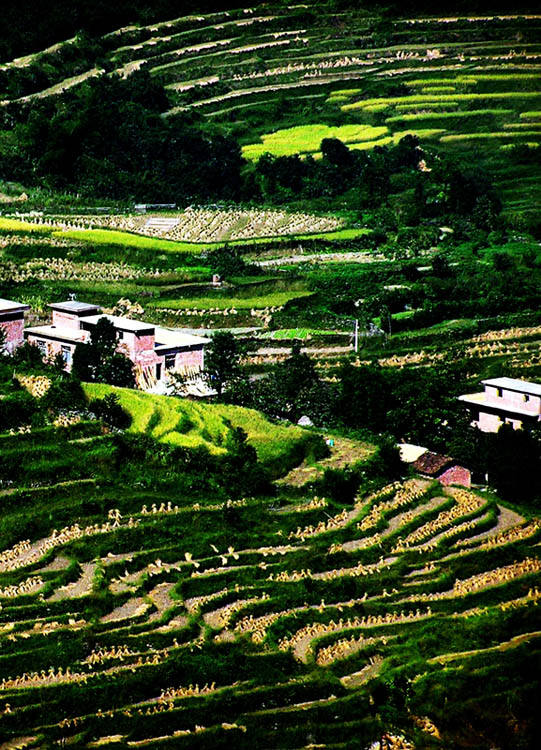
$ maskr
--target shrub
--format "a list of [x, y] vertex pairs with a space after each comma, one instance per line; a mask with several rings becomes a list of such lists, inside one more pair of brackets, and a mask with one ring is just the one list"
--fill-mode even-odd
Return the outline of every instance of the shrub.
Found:
[[318, 494], [329, 498], [338, 503], [345, 504], [353, 504], [356, 494], [360, 484], [360, 478], [357, 472], [349, 468], [339, 469], [327, 468], [324, 473], [322, 478], [317, 483]]
[[100, 419], [109, 425], [121, 429], [126, 429], [131, 426], [132, 420], [131, 416], [120, 404], [119, 396], [112, 393], [107, 395], [102, 399], [95, 399], [90, 402], [89, 407], [92, 412]]
[[84, 408], [86, 404], [86, 400], [83, 390], [79, 381], [69, 378], [61, 378], [53, 381], [47, 392], [43, 397], [42, 405], [54, 409], [64, 409], [71, 410]]
[[30, 422], [33, 420], [39, 411], [39, 404], [35, 398], [25, 391], [21, 391], [0, 400], [0, 430], [8, 430]]

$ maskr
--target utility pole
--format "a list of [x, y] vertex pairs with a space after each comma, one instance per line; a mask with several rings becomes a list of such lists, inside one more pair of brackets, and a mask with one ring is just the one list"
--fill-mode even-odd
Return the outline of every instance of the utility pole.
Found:
[[354, 349], [355, 353], [358, 353], [358, 347], [359, 327], [359, 323], [358, 319], [355, 319], [354, 324], [355, 322], [354, 335]]

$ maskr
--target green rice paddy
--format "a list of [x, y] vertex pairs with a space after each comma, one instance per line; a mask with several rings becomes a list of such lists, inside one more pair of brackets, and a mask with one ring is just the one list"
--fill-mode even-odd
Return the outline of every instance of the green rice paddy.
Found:
[[185, 310], [210, 310], [215, 309], [222, 310], [235, 309], [240, 310], [261, 309], [283, 306], [292, 300], [310, 297], [313, 293], [309, 291], [291, 291], [289, 292], [273, 292], [265, 295], [244, 298], [240, 297], [199, 297], [192, 299], [162, 299], [149, 301], [148, 306], [158, 309]]

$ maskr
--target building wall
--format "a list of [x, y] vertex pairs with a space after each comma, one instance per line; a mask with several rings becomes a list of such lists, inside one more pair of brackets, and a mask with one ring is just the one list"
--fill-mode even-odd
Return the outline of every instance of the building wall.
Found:
[[52, 312], [52, 325], [61, 327], [65, 327], [76, 330], [80, 329], [80, 317], [72, 313], [65, 312], [54, 310]]
[[44, 358], [53, 359], [57, 354], [62, 353], [66, 357], [66, 352], [69, 351], [69, 356], [67, 357], [66, 370], [71, 371], [73, 355], [76, 344], [69, 342], [65, 342], [42, 338], [37, 334], [27, 334], [27, 342], [34, 345], [38, 345], [38, 342], [45, 342], [45, 347]]
[[481, 431], [488, 432], [497, 432], [501, 426], [502, 422], [498, 415], [480, 411], [478, 420], [475, 424]]
[[131, 348], [136, 354], [147, 351], [154, 351], [155, 339], [154, 332], [150, 335], [143, 335], [137, 336], [133, 334], [125, 333], [125, 339]]
[[[485, 385], [485, 398], [487, 404], [492, 404], [500, 408], [513, 407], [518, 407], [526, 410], [533, 414], [541, 414], [541, 397], [509, 390], [505, 389], [499, 389], [494, 386]], [[497, 395], [501, 391], [501, 396]]]
[[193, 350], [177, 352], [175, 362], [175, 369], [203, 369], [203, 345], [202, 347]]
[[459, 485], [467, 488], [471, 487], [471, 472], [463, 466], [456, 465], [449, 468], [438, 477], [438, 481], [444, 486], [453, 485]]
[[14, 320], [3, 320], [0, 316], [0, 328], [4, 331], [6, 338], [5, 343], [5, 347], [8, 353], [12, 353], [15, 349], [23, 343], [24, 316], [21, 313], [21, 317]]

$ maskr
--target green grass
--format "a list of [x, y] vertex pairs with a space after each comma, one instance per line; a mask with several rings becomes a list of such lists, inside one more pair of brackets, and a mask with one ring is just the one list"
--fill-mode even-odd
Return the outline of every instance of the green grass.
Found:
[[259, 158], [262, 154], [267, 152], [277, 156], [282, 156], [300, 153], [316, 153], [320, 151], [321, 141], [325, 138], [337, 138], [348, 144], [352, 144], [375, 140], [388, 133], [388, 129], [384, 127], [375, 127], [368, 125], [345, 125], [337, 127], [317, 123], [309, 125], [303, 125], [279, 130], [274, 133], [265, 134], [261, 136], [262, 144], [250, 144], [243, 147], [243, 157], [253, 160]]
[[380, 106], [390, 106], [407, 103], [412, 104], [428, 104], [434, 101], [439, 102], [444, 102], [448, 104], [458, 102], [486, 100], [526, 99], [537, 98], [541, 98], [541, 95], [537, 92], [510, 91], [506, 92], [473, 93], [455, 94], [442, 94], [437, 96], [423, 95], [416, 95], [396, 97], [366, 99], [341, 106], [341, 110], [345, 112], [368, 108], [373, 105]]
[[229, 405], [199, 403], [174, 397], [156, 395], [123, 388], [117, 388], [102, 384], [84, 384], [84, 390], [89, 398], [102, 398], [111, 392], [117, 394], [123, 407], [131, 414], [133, 421], [129, 431], [133, 433], [146, 433], [163, 442], [191, 448], [204, 446], [214, 454], [225, 453], [225, 442], [231, 427], [240, 427], [247, 432], [249, 443], [256, 449], [259, 459], [264, 463], [276, 463], [280, 456], [305, 439], [307, 433], [298, 427], [272, 424], [261, 414], [255, 410]]
[[162, 299], [148, 302], [146, 306], [150, 307], [180, 310], [187, 309], [208, 310], [213, 308], [223, 310], [231, 308], [240, 309], [262, 309], [272, 307], [281, 307], [291, 300], [311, 296], [314, 292], [306, 291], [292, 291], [290, 292], [276, 292], [265, 295], [245, 298], [231, 297], [201, 297], [194, 299]]
[[345, 240], [354, 239], [363, 235], [370, 234], [372, 230], [365, 228], [346, 228], [324, 233], [319, 233], [295, 235], [295, 239], [314, 239], [337, 240]]
[[302, 328], [295, 328], [291, 329], [282, 329], [263, 333], [260, 337], [261, 339], [276, 340], [304, 340], [312, 336], [319, 336], [336, 335], [338, 331], [332, 330], [325, 330]]
[[45, 226], [36, 225], [29, 222], [22, 221], [17, 219], [13, 219], [5, 217], [0, 217], [0, 231], [25, 232], [31, 232], [44, 234], [52, 232], [50, 228]]
[[540, 133], [536, 131], [522, 131], [518, 132], [508, 131], [502, 131], [500, 132], [472, 133], [451, 134], [443, 136], [439, 139], [443, 142], [467, 141], [474, 140], [480, 140], [504, 138], [511, 138], [511, 139], [527, 137], [539, 137]]
[[[453, 109], [459, 106], [457, 101], [447, 101], [443, 102], [439, 101], [428, 100], [422, 104], [407, 102], [403, 104], [397, 104], [395, 108], [398, 111], [403, 111], [418, 110], [422, 106], [427, 114], [431, 114], [430, 110], [435, 109]], [[503, 113], [511, 113], [514, 111], [510, 109], [508, 110], [498, 110]], [[366, 111], [379, 111], [367, 107]], [[386, 104], [381, 107], [382, 110], [387, 108]]]
[[85, 230], [54, 231], [52, 235], [61, 238], [87, 242], [95, 244], [114, 245], [175, 252], [196, 253], [204, 249], [214, 249], [220, 245], [216, 243], [198, 243], [178, 242], [170, 240], [156, 239], [140, 235], [114, 230], [106, 230], [93, 229]]
[[406, 114], [386, 118], [385, 122], [391, 124], [397, 122], [414, 122], [421, 121], [435, 117], [439, 120], [448, 119], [452, 120], [457, 119], [465, 119], [473, 117], [488, 115], [487, 116], [507, 114], [511, 114], [514, 110], [488, 109], [480, 109], [476, 110], [451, 112], [440, 112], [434, 113], [426, 112]]

